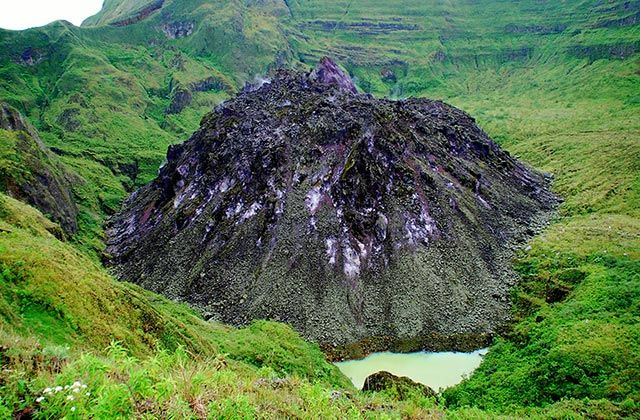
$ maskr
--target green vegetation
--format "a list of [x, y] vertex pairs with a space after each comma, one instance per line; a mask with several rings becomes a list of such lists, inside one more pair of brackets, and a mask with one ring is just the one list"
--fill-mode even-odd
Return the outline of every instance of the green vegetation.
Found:
[[[132, 285], [114, 280], [98, 265], [53, 235], [59, 228], [35, 210], [4, 195], [0, 195], [0, 358], [3, 369], [0, 375], [0, 414], [29, 412], [40, 418], [89, 415], [104, 418], [140, 416], [225, 417], [251, 418], [257, 413], [266, 417], [281, 416], [329, 418], [366, 416], [367, 412], [397, 416], [401, 412], [423, 417], [434, 408], [434, 401], [417, 396], [399, 404], [386, 395], [357, 395], [349, 382], [335, 367], [327, 362], [317, 346], [305, 342], [291, 328], [279, 323], [258, 321], [241, 330], [203, 320], [190, 309]], [[77, 393], [63, 387], [72, 385], [77, 380], [88, 386]], [[58, 386], [64, 389], [52, 393], [43, 391]]]
[[[150, 2], [109, 0], [103, 12], [80, 29], [62, 22], [23, 32], [0, 31], [0, 97], [26, 115], [62, 164], [82, 179], [72, 189], [79, 208], [79, 234], [63, 243], [60, 228], [34, 209], [2, 195], [0, 201], [0, 417], [26, 410], [39, 418], [120, 415], [125, 416], [226, 417], [436, 417], [442, 415], [463, 419], [507, 416], [541, 418], [632, 418], [640, 415], [640, 141], [640, 25], [633, 22], [640, 5], [637, 1], [532, 1], [482, 0], [454, 2], [403, 0], [401, 7], [389, 1], [338, 1], [239, 2], [167, 1], [162, 11], [128, 27], [99, 26], [130, 17]], [[357, 79], [361, 90], [398, 98], [413, 95], [440, 98], [467, 111], [507, 150], [556, 177], [554, 188], [565, 200], [555, 221], [515, 263], [524, 280], [514, 291], [514, 322], [494, 344], [479, 370], [459, 386], [447, 391], [440, 403], [415, 398], [400, 403], [388, 395], [356, 393], [316, 348], [279, 323], [259, 322], [243, 330], [206, 322], [187, 308], [110, 277], [97, 261], [103, 246], [103, 219], [117, 210], [126, 195], [153, 178], [170, 144], [187, 139], [205, 113], [248, 80], [279, 64], [307, 67], [326, 54], [336, 57]], [[19, 134], [1, 132], [0, 173], [18, 179], [29, 178], [14, 147]], [[69, 385], [81, 380], [90, 394], [68, 403], [66, 391], [36, 403], [45, 388]], [[169, 40], [160, 29], [164, 23], [194, 22], [192, 35]], [[179, 113], [166, 113], [179, 91], [190, 90], [193, 99]], [[202, 92], [192, 87], [211, 76], [220, 82]], [[331, 399], [331, 391], [340, 391], [343, 397]]]
[[[36, 210], [0, 194], [0, 355], [0, 413], [4, 418], [14, 414], [32, 415], [36, 418], [155, 418], [164, 416], [183, 418], [440, 418], [445, 414], [451, 419], [502, 418], [498, 411], [482, 411], [476, 408], [443, 411], [442, 404], [419, 393], [405, 395], [401, 402], [393, 392], [357, 393], [333, 365], [327, 363], [317, 346], [305, 342], [286, 325], [259, 320], [246, 328], [238, 329], [204, 321], [190, 309], [132, 285], [114, 280], [100, 267], [69, 244], [56, 239], [59, 228]], [[517, 408], [511, 414], [523, 418], [570, 418], [585, 414], [605, 418], [634, 415], [635, 406], [632, 400], [617, 406], [606, 400], [561, 401], [546, 408]]]
[[[637, 415], [639, 397], [640, 317], [640, 233], [640, 144], [637, 140], [640, 127], [639, 110], [633, 99], [639, 78], [629, 67], [638, 60], [608, 62], [583, 60], [561, 63], [568, 68], [574, 66], [573, 81], [560, 75], [560, 68], [513, 71], [500, 87], [490, 82], [494, 92], [479, 90], [484, 97], [476, 101], [468, 96], [451, 100], [478, 117], [484, 127], [509, 150], [534, 166], [555, 174], [554, 188], [564, 199], [557, 218], [547, 231], [532, 242], [532, 249], [518, 259], [516, 266], [524, 279], [514, 292], [514, 325], [492, 348], [479, 370], [469, 380], [444, 394], [450, 407], [471, 406], [509, 411], [514, 406], [542, 406], [567, 398], [605, 398], [628, 408]], [[517, 92], [528, 82], [540, 87], [525, 94]], [[502, 104], [494, 109], [487, 108], [489, 103]], [[576, 85], [574, 80], [586, 80], [590, 82]]]
[[[103, 269], [66, 243], [62, 242], [53, 235], [59, 228], [36, 211], [21, 203], [1, 195], [0, 208], [2, 234], [0, 240], [2, 275], [2, 316], [14, 333], [37, 336], [50, 343], [92, 349], [104, 349], [114, 340], [122, 344], [134, 355], [147, 355], [159, 349], [174, 350], [180, 346], [197, 354], [230, 353], [236, 358], [259, 365], [266, 363], [282, 372], [303, 374], [311, 378], [322, 378], [334, 383], [346, 383], [336, 369], [325, 363], [323, 354], [316, 347], [301, 341], [294, 332], [280, 324], [261, 322], [242, 330], [204, 321], [186, 306], [178, 305], [133, 285], [116, 281], [106, 274]], [[281, 337], [281, 342], [272, 338]]]

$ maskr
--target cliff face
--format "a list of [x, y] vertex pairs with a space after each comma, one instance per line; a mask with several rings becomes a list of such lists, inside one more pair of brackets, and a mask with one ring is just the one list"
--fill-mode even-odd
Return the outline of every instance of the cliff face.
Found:
[[186, 143], [171, 147], [157, 179], [133, 194], [108, 226], [108, 247], [112, 266], [120, 278], [198, 306], [210, 318], [239, 325], [260, 317], [289, 322], [308, 337], [328, 346], [367, 341], [370, 348], [461, 348], [478, 344], [508, 317], [508, 291], [516, 280], [509, 263], [514, 248], [546, 221], [557, 200], [548, 190], [549, 180], [502, 151], [464, 112], [437, 101], [414, 99], [399, 101], [383, 100], [357, 93], [350, 79], [331, 60], [325, 60], [310, 74], [281, 71], [264, 84], [249, 87], [205, 117], [200, 128]]
[[54, 221], [60, 224], [64, 231], [69, 234], [75, 233], [78, 229], [77, 220], [78, 210], [73, 198], [72, 185], [79, 180], [67, 170], [57, 160], [55, 156], [44, 144], [36, 131], [17, 110], [4, 103], [0, 103], [0, 190], [37, 208]]

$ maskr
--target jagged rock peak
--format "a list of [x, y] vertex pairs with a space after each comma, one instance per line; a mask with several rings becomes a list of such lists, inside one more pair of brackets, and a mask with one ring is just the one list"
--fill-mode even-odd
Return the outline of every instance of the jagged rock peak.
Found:
[[467, 349], [484, 342], [509, 315], [508, 296], [516, 277], [510, 267], [513, 249], [545, 222], [556, 202], [545, 176], [526, 167], [497, 146], [466, 113], [436, 100], [416, 99], [393, 101], [355, 94], [352, 83], [326, 59], [312, 75], [281, 69], [269, 80], [224, 103], [203, 119], [200, 129], [186, 142], [169, 148], [166, 163], [155, 180], [132, 195], [108, 226], [108, 247], [114, 272], [121, 278], [196, 306], [209, 318], [240, 325], [259, 317], [287, 321], [309, 338], [329, 346], [365, 341], [371, 349], [389, 348], [401, 342], [402, 348]]
[[310, 79], [325, 84], [333, 84], [337, 86], [341, 89], [348, 92], [357, 93], [356, 87], [349, 75], [344, 72], [335, 62], [328, 57], [323, 57], [317, 65], [310, 75]]

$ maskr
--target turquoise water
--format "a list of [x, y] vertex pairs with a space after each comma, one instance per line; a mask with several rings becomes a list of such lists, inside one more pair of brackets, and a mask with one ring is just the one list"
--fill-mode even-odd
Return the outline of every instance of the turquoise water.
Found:
[[406, 376], [417, 382], [424, 384], [437, 391], [442, 388], [446, 388], [461, 382], [464, 377], [472, 373], [480, 364], [487, 349], [481, 349], [471, 353], [449, 352], [430, 353], [426, 352], [408, 353], [404, 354], [387, 352], [374, 353], [363, 359], [334, 363], [353, 383], [357, 388], [361, 389], [367, 376], [380, 371], [386, 371], [398, 376]]

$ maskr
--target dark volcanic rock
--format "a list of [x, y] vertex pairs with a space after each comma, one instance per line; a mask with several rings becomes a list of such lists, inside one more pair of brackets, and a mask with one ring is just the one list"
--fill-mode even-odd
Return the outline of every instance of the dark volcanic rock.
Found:
[[193, 98], [191, 91], [183, 88], [178, 88], [173, 94], [172, 100], [166, 112], [168, 114], [177, 114], [181, 112], [192, 102]]
[[386, 82], [395, 83], [397, 82], [397, 78], [394, 72], [390, 69], [384, 68], [386, 69], [382, 69], [380, 73], [382, 77], [382, 80]]
[[38, 64], [43, 61], [45, 57], [39, 51], [35, 50], [31, 47], [26, 48], [15, 61], [19, 64], [27, 66], [33, 66]]
[[78, 210], [73, 199], [71, 187], [74, 182], [78, 182], [78, 178], [67, 171], [56, 159], [52, 152], [44, 145], [35, 129], [30, 125], [18, 111], [4, 103], [0, 103], [0, 130], [16, 132], [16, 142], [7, 139], [3, 147], [11, 149], [11, 153], [6, 155], [13, 157], [4, 161], [0, 168], [0, 189], [17, 199], [24, 201], [37, 208], [56, 222], [69, 234], [75, 233], [78, 229], [77, 220]]
[[357, 90], [351, 78], [342, 71], [335, 62], [326, 57], [324, 57], [310, 75], [308, 79], [324, 84], [332, 84], [338, 86], [340, 89], [357, 94]]
[[233, 87], [221, 79], [214, 76], [210, 76], [210, 77], [190, 84], [190, 89], [195, 92], [203, 92], [215, 90], [221, 91], [225, 91], [229, 93], [233, 92]]
[[110, 24], [117, 27], [128, 26], [134, 24], [143, 20], [149, 17], [153, 13], [158, 10], [161, 9], [164, 4], [165, 0], [153, 0], [143, 7], [126, 18], [112, 23]]
[[167, 38], [172, 39], [178, 39], [190, 36], [194, 32], [195, 25], [193, 22], [185, 21], [176, 21], [172, 22], [168, 22], [161, 25], [161, 29]]
[[189, 84], [186, 88], [179, 85], [175, 87], [172, 96], [172, 100], [166, 111], [167, 114], [177, 114], [181, 112], [193, 102], [193, 94], [196, 92], [205, 92], [215, 90], [224, 91], [230, 94], [233, 92], [233, 87], [220, 78], [213, 76], [208, 77], [208, 78]]
[[197, 306], [210, 318], [241, 325], [259, 317], [289, 322], [307, 337], [324, 344], [341, 345], [383, 335], [388, 340], [410, 340], [420, 337], [491, 334], [507, 317], [509, 290], [517, 278], [510, 268], [511, 250], [545, 222], [557, 200], [548, 190], [548, 180], [501, 150], [465, 113], [441, 102], [424, 99], [393, 101], [357, 94], [351, 80], [333, 63], [325, 59], [311, 75], [280, 70], [257, 90], [248, 89], [204, 118], [200, 129], [184, 144], [172, 146], [157, 179], [130, 196], [122, 212], [110, 220], [108, 246], [113, 269], [120, 278]]
[[368, 376], [365, 380], [362, 391], [369, 392], [391, 391], [396, 394], [398, 399], [403, 400], [410, 396], [414, 391], [422, 394], [426, 397], [435, 397], [437, 396], [436, 392], [427, 386], [416, 382], [407, 377], [399, 377], [385, 371], [381, 371]]

